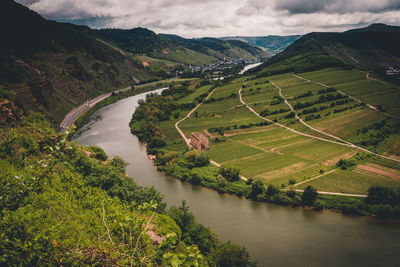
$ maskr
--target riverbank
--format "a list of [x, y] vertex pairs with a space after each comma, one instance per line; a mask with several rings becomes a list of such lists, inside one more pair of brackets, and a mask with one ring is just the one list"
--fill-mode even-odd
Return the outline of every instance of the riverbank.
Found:
[[[144, 99], [144, 94], [123, 99], [98, 111], [98, 116], [76, 134], [73, 139], [86, 146], [96, 145], [103, 148], [109, 157], [119, 156], [129, 163], [127, 170], [129, 176], [134, 177], [138, 184], [153, 186], [164, 195], [168, 206], [179, 205], [183, 199], [187, 201], [187, 205], [201, 224], [208, 226], [223, 240], [231, 240], [248, 248], [251, 256], [262, 266], [375, 266], [381, 264], [388, 266], [396, 266], [398, 257], [400, 230], [397, 223], [385, 222], [378, 222], [365, 216], [345, 216], [332, 212], [318, 212], [305, 208], [295, 208], [261, 202], [250, 201], [227, 194], [220, 194], [215, 191], [181, 181], [159, 172], [147, 156], [145, 145], [136, 136], [131, 134], [128, 124], [132, 117], [132, 113], [138, 105], [138, 101]], [[184, 151], [186, 145], [182, 142], [170, 148], [179, 151]], [[349, 253], [359, 255], [359, 257], [350, 257]], [[164, 126], [165, 121], [161, 123], [167, 132], [169, 128]], [[175, 131], [172, 123], [171, 130]]]
[[[392, 218], [400, 218], [400, 209], [396, 203], [389, 201], [392, 197], [382, 200], [375, 200], [375, 196], [334, 193], [319, 194], [313, 187], [309, 186], [303, 191], [294, 189], [290, 186], [282, 188], [270, 184], [266, 186], [259, 180], [247, 179], [240, 179], [239, 170], [209, 164], [210, 160], [206, 152], [188, 152], [188, 140], [179, 129], [179, 123], [191, 116], [196, 116], [196, 109], [201, 103], [206, 102], [215, 90], [215, 86], [206, 87], [208, 93], [203, 93], [197, 102], [192, 102], [190, 107], [183, 104], [179, 105], [180, 99], [188, 96], [191, 91], [166, 91], [164, 96], [152, 96], [140, 104], [132, 117], [130, 125], [132, 133], [137, 135], [140, 140], [147, 142], [147, 152], [156, 156], [154, 161], [158, 169], [173, 177], [197, 186], [201, 186], [212, 189], [220, 193], [227, 193], [245, 197], [256, 201], [296, 207], [311, 207], [316, 210], [328, 209], [348, 214], [376, 216], [381, 219]], [[173, 124], [184, 140], [170, 142], [168, 135], [172, 134], [170, 128]], [[369, 192], [384, 191], [388, 196], [393, 194], [393, 198], [397, 198], [397, 193], [390, 189], [377, 187], [379, 189]], [[210, 138], [212, 144], [224, 142], [223, 138]], [[187, 115], [182, 118], [182, 113]], [[207, 158], [206, 163], [203, 158]]]
[[187, 81], [196, 80], [196, 78], [172, 78], [170, 79], [152, 82], [135, 86], [133, 90], [131, 87], [126, 87], [122, 89], [117, 90], [111, 93], [108, 93], [87, 101], [81, 105], [75, 108], [67, 114], [63, 120], [60, 125], [60, 132], [70, 131], [70, 137], [84, 125], [89, 122], [91, 117], [95, 112], [103, 107], [114, 103], [122, 99], [147, 92], [152, 91], [159, 89], [166, 89], [170, 85], [175, 83], [179, 84]]

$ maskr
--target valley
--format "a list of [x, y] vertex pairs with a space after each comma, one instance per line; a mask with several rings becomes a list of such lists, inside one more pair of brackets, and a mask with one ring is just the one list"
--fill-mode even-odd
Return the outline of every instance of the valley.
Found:
[[381, 23], [399, 24], [400, 8], [391, 3], [354, 3], [323, 3], [232, 1], [191, 2], [187, 1], [84, 1], [1, 0], [0, 8], [0, 265], [37, 266], [318, 266], [397, 266], [400, 234], [400, 27]]
[[[375, 185], [398, 187], [400, 182], [397, 178], [382, 175], [378, 178], [371, 178], [375, 174], [366, 172], [361, 173], [355, 165], [351, 170], [333, 172], [339, 160], [351, 158], [361, 162], [379, 162], [384, 165], [388, 165], [391, 173], [396, 173], [399, 167], [398, 156], [394, 150], [399, 139], [399, 133], [395, 131], [384, 138], [377, 144], [377, 140], [365, 133], [379, 133], [374, 125], [382, 123], [399, 124], [398, 120], [389, 115], [368, 107], [369, 103], [364, 105], [348, 96], [337, 93], [336, 87], [365, 101], [376, 91], [400, 91], [396, 86], [384, 84], [369, 79], [357, 72], [351, 70], [328, 69], [295, 75], [290, 73], [258, 79], [252, 77], [237, 79], [224, 86], [215, 88], [212, 95], [186, 120], [180, 122], [180, 127], [187, 137], [192, 132], [202, 132], [214, 140], [223, 139], [212, 143], [209, 154], [211, 159], [221, 164], [238, 168], [245, 177], [262, 180], [266, 185], [272, 184], [278, 187], [292, 187], [296, 189], [303, 189], [308, 185], [319, 185], [317, 190], [333, 192], [356, 194], [366, 194], [370, 186]], [[180, 136], [172, 131], [173, 121], [160, 123], [165, 132], [167, 140], [177, 146]], [[330, 85], [334, 94], [326, 92], [326, 86], [298, 78], [302, 77], [319, 78], [318, 83], [335, 80]], [[375, 99], [374, 104], [389, 109], [392, 105], [383, 99]], [[373, 153], [384, 153], [383, 159]], [[277, 100], [279, 96], [280, 87], [283, 99]], [[372, 153], [363, 153], [368, 147]], [[263, 118], [267, 119], [267, 125], [263, 125]], [[298, 108], [292, 111], [290, 105]], [[320, 182], [327, 180], [333, 184]], [[369, 120], [359, 119], [367, 116]], [[300, 115], [296, 118], [293, 111]], [[374, 142], [374, 146], [365, 145]], [[179, 101], [184, 103], [185, 98]], [[356, 144], [363, 147], [357, 148]]]

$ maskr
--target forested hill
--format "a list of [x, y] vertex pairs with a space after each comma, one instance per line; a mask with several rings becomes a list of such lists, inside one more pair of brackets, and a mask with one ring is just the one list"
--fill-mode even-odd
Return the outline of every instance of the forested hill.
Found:
[[340, 33], [325, 33], [315, 32], [307, 34], [296, 41], [282, 52], [268, 60], [262, 65], [254, 71], [258, 71], [265, 68], [264, 73], [275, 73], [291, 71], [304, 71], [313, 70], [325, 67], [336, 66], [348, 66], [359, 69], [374, 69], [400, 65], [400, 34], [400, 27], [381, 24], [373, 24], [365, 28], [356, 29]]
[[100, 30], [94, 30], [89, 27], [51, 21], [45, 19], [35, 12], [11, 0], [1, 0], [0, 5], [0, 91], [2, 96], [13, 101], [24, 111], [35, 110], [43, 113], [54, 122], [60, 122], [66, 113], [86, 100], [102, 93], [111, 91], [119, 87], [128, 85], [138, 80], [142, 82], [162, 79], [173, 76], [176, 65], [188, 64], [197, 65], [208, 64], [223, 58], [241, 58], [257, 59], [262, 57], [263, 52], [259, 49], [240, 42], [215, 41], [201, 44], [205, 49], [193, 50], [164, 36], [142, 28], [127, 30], [110, 29]]
[[188, 39], [176, 35], [164, 34], [157, 34], [148, 29], [142, 28], [135, 28], [133, 29], [102, 29], [96, 31], [96, 35], [100, 38], [107, 41], [120, 48], [135, 54], [151, 56], [151, 57], [169, 60], [175, 62], [179, 62], [187, 64], [200, 65], [213, 62], [225, 58], [229, 59], [246, 58], [244, 59], [258, 60], [266, 58], [267, 54], [258, 48], [241, 41], [225, 41], [213, 38]]
[[267, 53], [256, 47], [248, 44], [242, 41], [236, 40], [223, 40], [215, 38], [207, 37], [203, 38], [191, 39], [184, 38], [176, 35], [165, 34], [161, 34], [160, 36], [169, 40], [174, 44], [182, 46], [186, 48], [209, 56], [220, 59], [225, 57], [228, 58], [244, 58], [257, 60], [258, 59], [263, 59], [267, 57]]
[[91, 34], [92, 30], [87, 27], [49, 21], [25, 7], [10, 0], [1, 0], [0, 5], [0, 33], [1, 37], [0, 48], [0, 88], [2, 96], [6, 95], [13, 100], [25, 111], [32, 110], [41, 111], [54, 121], [60, 121], [68, 111], [88, 99], [115, 88], [131, 83], [134, 78], [141, 80], [161, 78], [150, 69], [144, 67], [142, 63], [135, 58], [99, 40]]

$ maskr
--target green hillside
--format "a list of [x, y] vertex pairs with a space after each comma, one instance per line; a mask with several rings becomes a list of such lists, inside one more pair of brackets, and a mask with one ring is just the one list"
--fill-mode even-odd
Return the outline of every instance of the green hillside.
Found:
[[145, 81], [164, 78], [159, 73], [144, 67], [140, 60], [94, 37], [88, 27], [50, 21], [46, 20], [36, 13], [10, 0], [0, 2], [0, 32], [2, 39], [0, 46], [0, 91], [6, 95], [12, 95], [19, 107], [26, 111], [35, 110], [42, 112], [54, 121], [59, 122], [68, 111], [90, 98], [119, 87], [128, 85], [135, 80]]
[[231, 242], [223, 242], [208, 228], [198, 223], [185, 204], [167, 209], [162, 195], [153, 187], [142, 187], [125, 174], [126, 163], [119, 157], [108, 159], [104, 151], [98, 147], [82, 147], [67, 140], [67, 136], [56, 133], [43, 115], [36, 113], [29, 116], [22, 116], [21, 110], [10, 102], [6, 103], [2, 102], [0, 112], [1, 123], [0, 132], [0, 257], [0, 265], [15, 266], [74, 266], [217, 266], [227, 262], [241, 266], [253, 266], [246, 249]]
[[254, 73], [263, 69], [264, 74], [273, 74], [293, 71], [298, 72], [314, 70], [327, 67], [347, 66], [363, 70], [379, 69], [386, 68], [390, 66], [398, 66], [400, 63], [400, 52], [398, 48], [400, 44], [400, 27], [381, 24], [374, 24], [365, 28], [352, 30], [341, 33], [320, 33], [316, 32], [305, 35], [296, 41], [282, 52], [268, 60], [262, 65], [253, 71]]
[[161, 36], [170, 40], [175, 44], [183, 46], [188, 49], [219, 59], [225, 58], [225, 57], [229, 59], [242, 58], [250, 59], [254, 60], [266, 58], [267, 54], [260, 49], [256, 47], [249, 45], [244, 42], [236, 40], [230, 40], [226, 41], [215, 38], [210, 38], [188, 39], [175, 35], [165, 35], [161, 35]]

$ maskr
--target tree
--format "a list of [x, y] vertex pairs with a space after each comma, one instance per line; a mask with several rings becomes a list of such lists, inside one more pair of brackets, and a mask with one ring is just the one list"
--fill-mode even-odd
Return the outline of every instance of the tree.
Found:
[[302, 196], [302, 203], [305, 205], [312, 206], [317, 197], [318, 193], [317, 193], [316, 189], [315, 189], [311, 186], [307, 186]]
[[256, 179], [252, 184], [252, 190], [249, 197], [256, 199], [258, 195], [263, 193], [265, 189], [262, 181], [258, 179]]
[[115, 156], [111, 161], [111, 166], [115, 167], [121, 171], [123, 173], [127, 172], [126, 171], [126, 167], [128, 166], [128, 163], [123, 160], [120, 156]]
[[255, 266], [255, 264], [250, 260], [250, 256], [246, 248], [233, 243], [229, 241], [219, 245], [216, 250], [214, 255], [215, 261], [217, 266], [225, 267], [238, 266]]
[[267, 194], [272, 196], [278, 193], [279, 193], [279, 189], [274, 186], [275, 185], [270, 184], [269, 186], [268, 184], [267, 190]]
[[253, 179], [252, 178], [248, 178], [246, 182], [247, 185], [251, 185], [253, 183]]
[[390, 203], [391, 200], [393, 195], [393, 190], [390, 189], [390, 188], [379, 186], [371, 186], [368, 191], [368, 195], [366, 199], [367, 204], [368, 203], [375, 204], [385, 204]]
[[94, 156], [96, 159], [104, 161], [107, 160], [107, 156], [103, 149], [99, 147], [95, 146], [90, 146], [92, 147], [88, 147], [94, 152]]
[[192, 150], [187, 152], [184, 154], [186, 160], [187, 160], [192, 163], [196, 167], [200, 167], [208, 165], [209, 161], [209, 157], [208, 157], [207, 153], [196, 150]]
[[232, 182], [236, 181], [240, 179], [240, 172], [238, 169], [230, 167], [227, 167], [221, 166], [218, 173], [220, 174], [229, 181]]
[[195, 185], [200, 185], [201, 183], [201, 178], [198, 174], [194, 173], [190, 175], [192, 176], [191, 177], [190, 182]]

